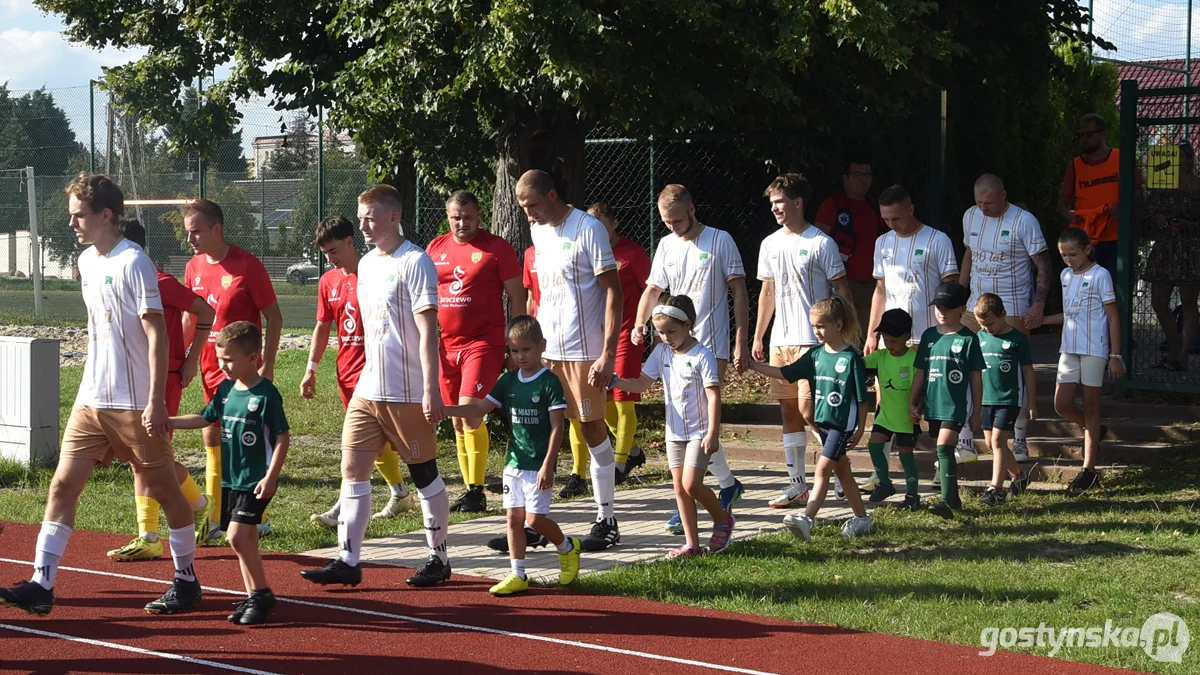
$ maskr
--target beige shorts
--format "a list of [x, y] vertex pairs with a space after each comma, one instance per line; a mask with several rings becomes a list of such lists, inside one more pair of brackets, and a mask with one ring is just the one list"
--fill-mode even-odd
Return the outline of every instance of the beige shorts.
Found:
[[1082, 384], [1088, 387], [1102, 387], [1107, 369], [1108, 360], [1101, 357], [1062, 353], [1060, 357], [1057, 370], [1056, 383], [1061, 384]]
[[558, 361], [545, 359], [544, 362], [548, 369], [558, 377], [563, 387], [567, 403], [566, 418], [571, 419], [578, 419], [582, 422], [604, 420], [606, 411], [606, 393], [603, 389], [591, 385], [588, 381], [588, 375], [593, 361]]
[[687, 441], [666, 441], [668, 464], [670, 469], [682, 468], [684, 465], [698, 469], [702, 472], [707, 470], [709, 462], [709, 456], [704, 452], [701, 439]]
[[[809, 394], [809, 388], [807, 382], [790, 383], [770, 377], [769, 392], [774, 399], [781, 400], [807, 398]], [[769, 357], [769, 366], [782, 367], [793, 363], [814, 347], [810, 346], [784, 346], [782, 347], [771, 347]]]
[[388, 445], [395, 449], [400, 459], [407, 464], [418, 464], [437, 459], [436, 440], [432, 426], [426, 421], [421, 403], [376, 402], [353, 396], [347, 408], [342, 431], [342, 448], [346, 450], [370, 452], [378, 455]]
[[93, 408], [85, 406], [75, 406], [68, 421], [61, 447], [61, 456], [74, 459], [94, 460], [101, 465], [109, 465], [114, 458], [118, 461], [128, 463], [136, 467], [150, 469], [172, 464], [174, 460], [171, 443], [166, 437], [155, 438], [146, 433], [142, 420], [142, 411]]
[[[1021, 316], [1015, 316], [1011, 314], [1006, 314], [1006, 321], [1009, 325], [1015, 328], [1028, 337], [1030, 332]], [[962, 314], [961, 322], [972, 331], [977, 333], [981, 328], [973, 312], [970, 309]]]

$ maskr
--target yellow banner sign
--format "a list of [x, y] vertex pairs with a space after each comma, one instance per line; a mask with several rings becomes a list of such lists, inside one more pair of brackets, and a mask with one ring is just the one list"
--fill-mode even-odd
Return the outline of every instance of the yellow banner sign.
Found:
[[1151, 189], [1167, 190], [1178, 189], [1179, 185], [1181, 153], [1179, 144], [1159, 144], [1148, 147], [1147, 178], [1147, 187]]

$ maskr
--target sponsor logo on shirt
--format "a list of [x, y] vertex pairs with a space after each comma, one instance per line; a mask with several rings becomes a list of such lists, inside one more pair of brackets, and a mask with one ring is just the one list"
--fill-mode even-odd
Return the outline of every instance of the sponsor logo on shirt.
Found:
[[958, 370], [949, 371], [948, 376], [949, 381], [953, 384], [960, 384], [963, 380], [963, 373]]
[[1004, 361], [999, 364], [999, 368], [1001, 372], [1007, 373], [1011, 371], [1011, 363], [1007, 361]]
[[248, 446], [252, 446], [256, 444], [257, 440], [257, 435], [252, 431], [244, 431], [241, 436], [241, 441], [243, 445]]
[[826, 401], [829, 406], [834, 407], [838, 407], [843, 403], [843, 398], [840, 393], [835, 391], [836, 392], [830, 392], [826, 397]]

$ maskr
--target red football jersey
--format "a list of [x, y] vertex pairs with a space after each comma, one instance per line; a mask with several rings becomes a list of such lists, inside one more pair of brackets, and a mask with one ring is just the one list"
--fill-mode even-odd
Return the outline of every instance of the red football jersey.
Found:
[[537, 308], [540, 303], [540, 290], [535, 265], [536, 252], [534, 246], [530, 246], [524, 251], [523, 262], [523, 285], [528, 290], [534, 306], [534, 313], [536, 317]]
[[204, 254], [195, 256], [186, 266], [185, 282], [190, 283], [192, 290], [216, 310], [216, 318], [206, 345], [200, 356], [200, 369], [207, 385], [214, 390], [225, 378], [218, 365], [215, 354], [215, 344], [218, 332], [228, 324], [238, 321], [248, 321], [261, 328], [261, 309], [277, 301], [267, 270], [258, 258], [238, 246], [231, 246], [227, 254], [220, 262], [210, 263]]
[[342, 269], [334, 268], [322, 275], [319, 284], [319, 294], [316, 318], [319, 322], [331, 322], [335, 325], [338, 342], [337, 359], [337, 382], [343, 387], [353, 391], [365, 364], [364, 335], [357, 294], [357, 275], [345, 274]]
[[504, 281], [521, 276], [521, 267], [514, 250], [506, 240], [482, 229], [467, 243], [457, 243], [450, 233], [435, 238], [426, 249], [432, 259], [438, 274], [438, 318], [441, 328], [441, 337], [447, 349], [451, 351], [461, 349], [472, 343], [483, 341], [488, 345], [506, 346], [505, 332]]
[[620, 235], [612, 247], [613, 253], [618, 265], [618, 274], [624, 298], [621, 332], [621, 342], [627, 341], [635, 324], [636, 316], [641, 296], [646, 287], [651, 267], [651, 260], [645, 249], [635, 242]]
[[173, 372], [179, 371], [185, 359], [187, 346], [184, 337], [182, 317], [184, 313], [199, 296], [179, 282], [176, 278], [158, 269], [157, 274], [158, 286], [162, 302], [168, 340], [168, 371]]

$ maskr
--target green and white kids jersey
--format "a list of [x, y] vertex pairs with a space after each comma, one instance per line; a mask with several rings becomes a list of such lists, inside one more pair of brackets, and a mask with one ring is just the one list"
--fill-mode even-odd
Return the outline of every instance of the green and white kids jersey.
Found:
[[552, 428], [549, 411], [568, 408], [559, 378], [544, 367], [527, 380], [518, 370], [503, 373], [486, 398], [503, 411], [505, 422], [509, 432], [509, 441], [506, 453], [506, 465], [520, 470], [537, 471], [541, 469], [548, 452]]
[[936, 325], [923, 332], [914, 366], [925, 371], [926, 384], [925, 395], [925, 419], [965, 423], [968, 415], [968, 399], [972, 372], [984, 370], [984, 363], [976, 334], [964, 326], [958, 332], [942, 335]]
[[203, 417], [210, 422], [218, 423], [222, 432], [222, 488], [243, 491], [253, 491], [255, 487], [266, 475], [271, 462], [278, 435], [290, 430], [283, 408], [281, 394], [269, 380], [264, 379], [250, 389], [239, 389], [234, 380], [228, 379], [222, 382], [203, 413]]
[[1022, 367], [1032, 364], [1031, 349], [1028, 338], [1020, 331], [1011, 327], [1008, 331], [995, 337], [986, 330], [982, 330], [977, 334], [984, 362], [982, 404], [989, 406], [1021, 406], [1024, 386]]
[[865, 368], [877, 372], [877, 386], [880, 392], [879, 409], [874, 419], [874, 423], [894, 433], [908, 434], [913, 432], [913, 424], [909, 415], [909, 405], [915, 367], [916, 351], [908, 348], [903, 356], [897, 357], [885, 348], [880, 348], [865, 357]]
[[803, 379], [810, 381], [815, 406], [814, 413], [815, 421], [818, 425], [841, 430], [853, 430], [858, 423], [858, 403], [868, 401], [869, 394], [865, 380], [866, 367], [862, 357], [854, 348], [849, 346], [839, 352], [829, 352], [824, 345], [818, 345], [804, 354], [795, 362], [780, 369], [782, 374], [790, 383]]

